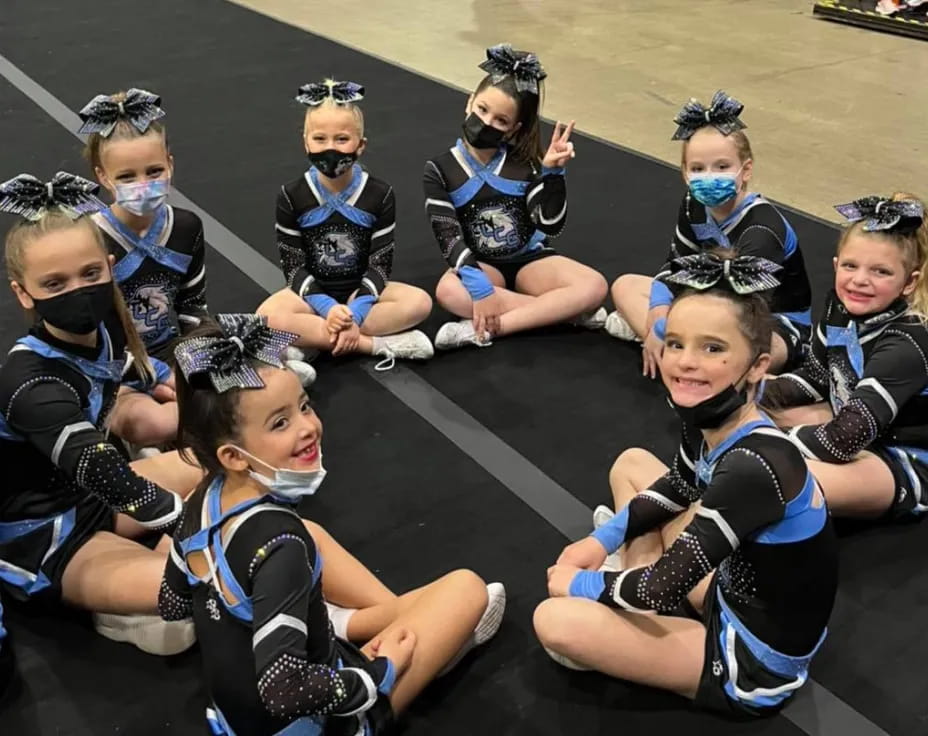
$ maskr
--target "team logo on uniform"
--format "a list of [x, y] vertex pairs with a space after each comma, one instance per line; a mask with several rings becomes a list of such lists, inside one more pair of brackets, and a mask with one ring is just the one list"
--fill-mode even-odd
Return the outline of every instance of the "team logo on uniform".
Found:
[[354, 269], [358, 266], [359, 250], [350, 234], [342, 232], [329, 232], [314, 241], [314, 247], [317, 263], [322, 269], [332, 271], [345, 271]]
[[720, 660], [714, 660], [712, 664], [712, 671], [714, 676], [718, 677], [722, 676], [724, 671], [722, 663]]
[[128, 304], [132, 319], [142, 340], [148, 345], [157, 345], [171, 338], [173, 334], [170, 318], [171, 308], [171, 298], [163, 287], [156, 285], [145, 285], [137, 289]]
[[472, 229], [474, 237], [479, 245], [479, 249], [489, 253], [496, 251], [507, 253], [518, 250], [522, 245], [514, 218], [501, 206], [484, 208], [477, 214]]
[[217, 621], [220, 619], [221, 614], [217, 603], [214, 598], [211, 597], [207, 599], [206, 606], [209, 615], [212, 620]]

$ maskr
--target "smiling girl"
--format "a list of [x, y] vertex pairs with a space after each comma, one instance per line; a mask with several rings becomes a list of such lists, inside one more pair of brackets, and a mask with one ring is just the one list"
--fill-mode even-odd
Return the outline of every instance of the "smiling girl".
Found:
[[188, 502], [165, 573], [160, 602], [162, 616], [171, 620], [193, 615], [201, 646], [206, 684], [213, 704], [208, 712], [213, 734], [382, 734], [396, 713], [404, 710], [431, 679], [497, 633], [505, 606], [505, 591], [499, 583], [486, 586], [474, 573], [459, 569], [402, 596], [396, 596], [319, 526], [298, 517], [295, 505], [313, 496], [326, 476], [322, 461], [323, 427], [296, 375], [284, 367], [280, 357], [296, 336], [268, 328], [263, 318], [253, 315], [218, 315], [218, 325], [209, 325], [177, 347], [182, 438], [209, 476]]
[[815, 332], [810, 354], [801, 368], [767, 383], [764, 401], [782, 427], [793, 427], [790, 434], [806, 455], [835, 515], [911, 517], [928, 511], [928, 330], [925, 323], [928, 310], [928, 233], [923, 202], [910, 195], [898, 193], [891, 198], [869, 197], [836, 208], [852, 222], [842, 234], [834, 261], [835, 283]]
[[[549, 599], [535, 610], [535, 629], [544, 646], [562, 663], [669, 690], [695, 700], [699, 706], [731, 714], [757, 716], [775, 714], [807, 679], [808, 665], [824, 639], [837, 585], [836, 543], [822, 493], [797, 449], [757, 408], [757, 391], [770, 362], [771, 318], [766, 302], [755, 292], [775, 286], [775, 264], [751, 257], [727, 258], [706, 254], [681, 258], [671, 279], [687, 289], [670, 305], [660, 375], [683, 425], [683, 439], [672, 469], [643, 449], [628, 450], [618, 459], [611, 475], [617, 513], [586, 539], [567, 546], [548, 574]], [[608, 554], [645, 537], [650, 550], [625, 557], [623, 570], [600, 569]], [[688, 595], [695, 620], [680, 609]]]
[[445, 324], [436, 335], [436, 348], [449, 349], [471, 344], [486, 345], [492, 338], [570, 320], [595, 330], [603, 325], [605, 313], [600, 307], [607, 287], [602, 276], [590, 268], [558, 254], [548, 244], [549, 238], [559, 235], [565, 226], [567, 208], [565, 167], [575, 154], [570, 138], [574, 124], [556, 125], [547, 152], [542, 149], [539, 117], [545, 72], [536, 56], [501, 44], [487, 50], [488, 59], [479, 66], [488, 73], [467, 101], [462, 137], [450, 150], [426, 164], [424, 182], [427, 215], [449, 269], [437, 284], [436, 297], [443, 308], [463, 319]]
[[[694, 99], [687, 103], [674, 120], [678, 127], [672, 139], [683, 141], [682, 173], [688, 189], [682, 203], [669, 254], [660, 272], [665, 272], [674, 258], [720, 247], [731, 248], [736, 254], [761, 257], [782, 265], [780, 285], [771, 295], [771, 308], [776, 318], [771, 345], [771, 373], [801, 363], [811, 324], [811, 291], [796, 233], [780, 212], [759, 194], [748, 191], [754, 166], [752, 149], [739, 116], [744, 107], [740, 102], [718, 91], [707, 109]], [[661, 279], [635, 274], [626, 274], [615, 280], [611, 291], [617, 311], [610, 314], [605, 325], [607, 332], [620, 339], [643, 341], [643, 373], [653, 378], [659, 365], [666, 314], [673, 297], [670, 289]]]

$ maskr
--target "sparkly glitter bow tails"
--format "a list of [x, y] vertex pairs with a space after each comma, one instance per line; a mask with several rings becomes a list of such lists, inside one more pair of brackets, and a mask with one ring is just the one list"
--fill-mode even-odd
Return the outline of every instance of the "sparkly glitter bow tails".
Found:
[[547, 75], [536, 55], [530, 52], [516, 51], [508, 44], [499, 44], [486, 50], [487, 60], [480, 64], [479, 68], [488, 73], [493, 83], [497, 84], [507, 77], [512, 77], [518, 92], [530, 92], [538, 96], [539, 92], [538, 83], [545, 79]]
[[748, 127], [738, 118], [744, 108], [743, 104], [720, 90], [714, 94], [709, 108], [704, 107], [699, 101], [691, 98], [673, 120], [678, 126], [671, 140], [687, 140], [700, 128], [710, 125], [726, 136], [736, 131]]
[[83, 122], [77, 133], [98, 133], [105, 138], [111, 134], [120, 120], [125, 120], [135, 127], [139, 132], [144, 134], [152, 122], [164, 116], [165, 112], [160, 108], [161, 98], [153, 93], [132, 87], [125, 95], [123, 100], [117, 100], [115, 96], [97, 95], [78, 113]]
[[915, 230], [921, 225], [924, 218], [924, 209], [922, 203], [913, 199], [905, 199], [893, 200], [875, 196], [868, 196], [849, 203], [835, 206], [836, 210], [850, 222], [864, 221], [863, 230], [870, 232], [876, 231], [903, 230]]
[[50, 210], [57, 209], [73, 219], [105, 209], [106, 205], [94, 195], [100, 190], [97, 184], [67, 172], [57, 172], [51, 181], [44, 183], [35, 177], [24, 173], [0, 184], [0, 211], [22, 216], [31, 221], [38, 221]]
[[265, 385], [249, 360], [254, 359], [279, 368], [284, 367], [281, 357], [283, 351], [297, 339], [298, 335], [269, 328], [266, 323], [266, 318], [253, 314], [218, 314], [215, 318], [224, 335], [211, 337], [195, 337], [183, 341], [175, 349], [175, 355], [179, 369], [188, 381], [194, 376], [204, 374], [208, 376], [218, 394], [234, 388], [261, 388]]
[[712, 253], [701, 253], [676, 259], [671, 263], [675, 271], [661, 279], [702, 291], [717, 286], [728, 288], [741, 295], [759, 292], [774, 288], [780, 284], [773, 274], [781, 270], [781, 266], [766, 259], [750, 256], [740, 256], [728, 259], [720, 257]]
[[340, 82], [328, 79], [321, 83], [311, 83], [300, 86], [296, 101], [307, 106], [314, 107], [322, 104], [326, 99], [330, 98], [337, 104], [342, 105], [361, 101], [364, 96], [365, 88], [357, 83], [346, 81]]

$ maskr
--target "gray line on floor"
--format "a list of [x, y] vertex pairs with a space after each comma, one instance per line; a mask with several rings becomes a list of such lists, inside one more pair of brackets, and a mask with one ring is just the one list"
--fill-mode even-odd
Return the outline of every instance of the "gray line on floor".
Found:
[[[587, 533], [592, 525], [591, 510], [429, 383], [408, 369], [401, 368], [385, 374], [367, 369], [372, 377], [445, 436], [569, 539], [575, 539]], [[783, 712], [784, 716], [810, 736], [888, 736], [886, 732], [815, 681], [811, 680]], [[269, 293], [281, 288], [283, 281], [279, 269], [217, 220], [175, 189], [172, 201], [198, 214], [204, 223], [208, 243], [243, 273]], [[7, 59], [0, 54], [0, 74], [75, 136], [81, 121], [76, 114]], [[540, 560], [538, 565], [543, 566], [549, 561]]]

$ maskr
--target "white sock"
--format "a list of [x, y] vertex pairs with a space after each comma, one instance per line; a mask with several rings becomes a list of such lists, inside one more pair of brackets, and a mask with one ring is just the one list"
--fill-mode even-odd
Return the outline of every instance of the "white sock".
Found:
[[348, 625], [349, 621], [353, 615], [358, 609], [341, 607], [326, 601], [325, 605], [327, 609], [329, 618], [332, 624], [335, 636], [345, 641], [348, 641]]

